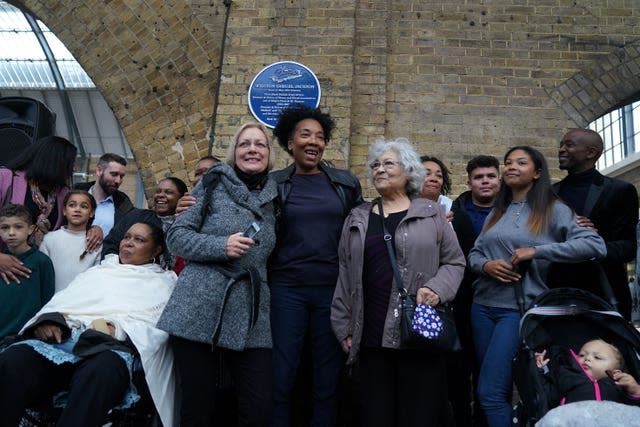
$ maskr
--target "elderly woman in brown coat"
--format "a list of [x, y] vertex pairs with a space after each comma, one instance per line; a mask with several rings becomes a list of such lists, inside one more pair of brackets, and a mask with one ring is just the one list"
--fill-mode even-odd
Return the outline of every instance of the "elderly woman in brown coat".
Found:
[[446, 406], [446, 383], [443, 353], [400, 348], [400, 302], [388, 251], [383, 236], [383, 220], [391, 236], [399, 271], [408, 294], [417, 294], [417, 304], [435, 305], [453, 300], [461, 281], [465, 266], [465, 259], [452, 229], [447, 222], [438, 203], [419, 197], [425, 173], [418, 156], [405, 138], [388, 141], [378, 141], [370, 148], [369, 163], [374, 186], [380, 195], [384, 215], [379, 214], [377, 201], [362, 204], [352, 210], [344, 225], [339, 248], [340, 263], [339, 276], [331, 310], [331, 318], [333, 329], [345, 352], [349, 355], [347, 363], [352, 363], [359, 357], [364, 407], [362, 423], [368, 426], [424, 426], [439, 425], [445, 415], [443, 410]]

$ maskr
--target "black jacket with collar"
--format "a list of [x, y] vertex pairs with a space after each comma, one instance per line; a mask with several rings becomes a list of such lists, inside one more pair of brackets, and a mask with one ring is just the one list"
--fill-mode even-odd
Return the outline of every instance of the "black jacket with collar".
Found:
[[[596, 171], [596, 177], [589, 189], [585, 203], [583, 215], [591, 219], [599, 235], [604, 239], [607, 249], [607, 256], [599, 261], [613, 289], [613, 293], [617, 300], [620, 313], [626, 318], [630, 319], [631, 307], [631, 300], [625, 263], [635, 259], [637, 246], [636, 231], [639, 204], [637, 189], [631, 184], [621, 180], [604, 176]], [[594, 280], [598, 276], [588, 264], [553, 264], [548, 275], [548, 281], [549, 287], [567, 286], [583, 288], [602, 296], [601, 285]], [[555, 193], [559, 194], [566, 184], [565, 179], [553, 185]]]
[[[343, 218], [347, 216], [352, 208], [363, 202], [361, 191], [361, 186], [359, 180], [350, 171], [329, 167], [320, 162], [319, 166], [320, 170], [327, 175], [343, 205]], [[276, 171], [270, 173], [270, 178], [276, 182], [277, 186], [277, 197], [275, 201], [276, 231], [278, 227], [277, 224], [281, 219], [281, 215], [291, 190], [291, 177], [295, 172], [295, 165], [291, 164], [286, 168]]]
[[466, 191], [453, 201], [451, 210], [454, 214], [453, 218], [451, 222], [458, 238], [458, 241], [463, 252], [466, 257], [473, 246], [478, 235], [475, 232], [471, 218], [467, 212], [466, 207], [466, 202], [471, 196], [471, 191]]
[[[117, 190], [111, 195], [114, 201], [115, 211], [114, 221], [114, 225], [123, 218], [125, 214], [135, 208], [129, 197], [123, 192]], [[95, 183], [95, 181], [88, 182], [78, 183], [74, 185], [74, 189], [78, 189], [88, 191]]]

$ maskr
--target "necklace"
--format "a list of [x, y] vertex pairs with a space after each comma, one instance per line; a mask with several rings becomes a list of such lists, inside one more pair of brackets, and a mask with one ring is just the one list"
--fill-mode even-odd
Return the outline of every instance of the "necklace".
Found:
[[514, 205], [514, 210], [516, 209], [515, 205], [520, 205], [518, 206], [517, 207], [517, 211], [514, 212], [515, 217], [514, 220], [514, 225], [519, 228], [520, 217], [522, 212], [524, 208], [527, 204], [527, 200], [525, 199], [521, 201], [512, 201], [511, 204]]
[[384, 201], [382, 202], [383, 206], [383, 217], [388, 219], [389, 214], [403, 211], [407, 210], [410, 203], [409, 199], [405, 200], [400, 200], [394, 203], [390, 202], [384, 203]]

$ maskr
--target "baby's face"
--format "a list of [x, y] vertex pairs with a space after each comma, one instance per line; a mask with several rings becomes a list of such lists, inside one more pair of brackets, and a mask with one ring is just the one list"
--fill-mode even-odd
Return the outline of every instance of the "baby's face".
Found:
[[599, 380], [607, 376], [605, 370], [610, 370], [619, 369], [618, 362], [614, 349], [606, 342], [598, 340], [586, 342], [580, 350], [578, 360], [583, 369], [596, 380]]

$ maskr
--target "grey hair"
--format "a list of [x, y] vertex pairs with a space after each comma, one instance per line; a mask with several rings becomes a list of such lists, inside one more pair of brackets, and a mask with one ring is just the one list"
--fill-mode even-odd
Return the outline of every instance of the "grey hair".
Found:
[[271, 170], [273, 167], [275, 155], [269, 134], [265, 126], [259, 123], [251, 122], [242, 125], [238, 128], [228, 148], [227, 153], [226, 162], [229, 166], [234, 167], [235, 165], [235, 149], [238, 142], [239, 137], [243, 131], [249, 128], [255, 128], [260, 130], [265, 136], [267, 144], [269, 148], [269, 156], [267, 170]]
[[[406, 190], [408, 195], [415, 195], [420, 193], [424, 183], [424, 178], [426, 173], [419, 156], [413, 148], [408, 139], [404, 138], [399, 138], [392, 140], [388, 140], [380, 139], [376, 140], [369, 150], [368, 159], [368, 166], [372, 163], [381, 155], [387, 151], [393, 151], [397, 154], [398, 159], [404, 170], [407, 180]], [[373, 171], [369, 167], [369, 177], [373, 179]]]

